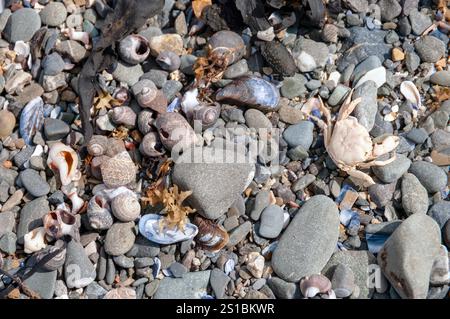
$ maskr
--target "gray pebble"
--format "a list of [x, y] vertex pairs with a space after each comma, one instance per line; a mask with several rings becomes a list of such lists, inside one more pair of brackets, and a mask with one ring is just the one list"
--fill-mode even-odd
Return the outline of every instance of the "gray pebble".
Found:
[[303, 95], [306, 91], [306, 89], [305, 85], [307, 81], [305, 77], [301, 74], [297, 74], [292, 77], [288, 77], [284, 78], [282, 86], [280, 90], [282, 96], [291, 99], [295, 97]]
[[447, 176], [444, 170], [437, 166], [431, 163], [423, 161], [415, 161], [408, 170], [416, 176], [422, 185], [426, 188], [429, 193], [435, 193], [446, 187], [447, 183]]
[[427, 191], [416, 177], [416, 176], [410, 173], [407, 173], [403, 176], [401, 185], [402, 197], [402, 205], [405, 212], [408, 216], [412, 214], [419, 213], [423, 213], [425, 214], [428, 210], [428, 195]]
[[442, 70], [443, 71], [439, 71], [431, 75], [430, 80], [431, 83], [443, 86], [449, 87], [450, 85], [450, 71]]
[[265, 238], [277, 238], [281, 232], [283, 228], [284, 220], [284, 213], [283, 209], [276, 205], [271, 205], [264, 209], [261, 215], [261, 223], [259, 229], [259, 235]]
[[148, 297], [152, 297], [155, 293], [157, 290], [159, 286], [160, 281], [158, 280], [153, 280], [153, 281], [146, 285], [145, 288], [145, 293]]
[[179, 91], [180, 92], [183, 87], [183, 85], [178, 81], [172, 80], [167, 80], [162, 88], [162, 90], [166, 97], [169, 102], [173, 100], [173, 99]]
[[97, 283], [95, 282], [93, 282], [87, 286], [84, 292], [88, 299], [103, 299], [104, 296], [107, 292], [107, 290], [105, 289]]
[[14, 254], [16, 250], [16, 246], [17, 238], [16, 234], [13, 232], [8, 232], [0, 236], [0, 251], [10, 255]]
[[307, 151], [310, 147], [313, 140], [313, 136], [314, 124], [309, 121], [301, 121], [300, 123], [290, 126], [283, 132], [283, 136], [284, 140], [288, 143], [290, 147], [294, 147], [300, 145]]
[[70, 126], [63, 121], [58, 119], [46, 118], [44, 121], [44, 130], [46, 138], [51, 141], [58, 140], [59, 140], [65, 137], [69, 134], [70, 130]]
[[248, 73], [248, 65], [246, 59], [242, 59], [227, 68], [223, 75], [225, 79], [234, 79], [242, 76]]
[[230, 234], [229, 243], [228, 241], [227, 247], [232, 247], [234, 246], [240, 242], [248, 235], [251, 230], [252, 224], [250, 221], [246, 221], [238, 227], [233, 230]]
[[38, 172], [32, 169], [26, 169], [20, 173], [20, 177], [23, 185], [30, 194], [35, 197], [40, 197], [45, 195], [50, 192], [50, 185], [40, 176]]
[[9, 42], [14, 43], [18, 41], [23, 41], [27, 42], [30, 41], [36, 31], [40, 29], [41, 25], [41, 20], [38, 13], [34, 9], [28, 8], [23, 8], [14, 12], [9, 18], [7, 23], [5, 27], [4, 33], [5, 37]]
[[409, 14], [409, 18], [411, 25], [412, 30], [415, 35], [420, 36], [426, 29], [432, 25], [432, 22], [430, 16], [422, 13], [417, 10], [416, 8], [413, 8]]
[[177, 262], [173, 262], [175, 263], [172, 263], [168, 269], [169, 269], [174, 277], [178, 278], [182, 278], [188, 271], [188, 269], [182, 264]]
[[130, 257], [127, 257], [123, 255], [119, 255], [121, 256], [117, 256], [113, 257], [115, 264], [122, 268], [133, 268], [134, 266], [134, 259]]
[[415, 43], [415, 48], [419, 56], [423, 62], [427, 62], [434, 63], [444, 56], [445, 52], [445, 46], [443, 42], [436, 37], [428, 35], [420, 38]]
[[391, 183], [395, 181], [400, 178], [403, 174], [407, 172], [411, 165], [411, 161], [405, 155], [401, 154], [397, 154], [397, 158], [392, 162], [386, 165], [373, 167], [371, 168], [376, 176], [385, 183]]
[[66, 8], [64, 4], [60, 2], [50, 2], [50, 3], [46, 5], [44, 9], [40, 12], [40, 16], [41, 20], [44, 25], [53, 26], [55, 27], [60, 25], [65, 22], [67, 16], [67, 12]]

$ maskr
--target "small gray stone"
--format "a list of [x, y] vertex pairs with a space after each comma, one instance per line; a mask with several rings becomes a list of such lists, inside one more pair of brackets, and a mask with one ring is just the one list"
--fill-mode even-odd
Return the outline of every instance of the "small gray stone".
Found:
[[175, 278], [165, 277], [161, 280], [158, 288], [154, 296], [154, 299], [199, 299], [207, 293], [207, 287], [210, 280], [211, 271], [201, 271], [199, 272], [194, 272], [188, 273], [182, 278]]
[[50, 195], [48, 199], [48, 200], [50, 204], [56, 205], [60, 204], [64, 202], [64, 193], [61, 191], [59, 190]]
[[24, 235], [34, 229], [43, 225], [42, 217], [50, 211], [49, 205], [47, 199], [44, 197], [40, 197], [29, 202], [24, 205], [21, 210], [20, 214], [20, 218], [17, 232], [18, 242], [19, 244], [23, 244], [23, 239]]
[[[72, 14], [68, 16], [66, 20], [66, 24], [68, 28], [74, 28], [81, 27], [83, 24], [83, 16], [80, 14]], [[90, 21], [85, 21], [88, 23], [90, 23]]]
[[134, 260], [134, 266], [137, 268], [143, 268], [151, 266], [155, 263], [154, 262], [153, 258], [149, 257], [139, 257]]
[[117, 256], [122, 255], [129, 251], [132, 248], [135, 241], [134, 226], [134, 222], [122, 223], [117, 222], [112, 225], [110, 229], [108, 230], [105, 238], [104, 247], [106, 253], [112, 256]]
[[424, 214], [413, 214], [403, 221], [400, 225], [388, 239], [381, 250], [378, 254], [378, 262], [384, 274], [395, 290], [402, 298], [413, 299], [425, 299], [428, 292], [431, 271], [435, 257], [439, 254], [441, 239], [440, 229], [436, 222], [431, 218]]
[[290, 106], [286, 104], [283, 104], [278, 111], [279, 116], [281, 121], [286, 123], [289, 124], [296, 124], [302, 121], [304, 117], [302, 111], [299, 109]]
[[40, 176], [38, 172], [32, 169], [26, 169], [20, 173], [20, 177], [23, 185], [30, 194], [35, 197], [40, 197], [46, 195], [50, 192], [50, 185]]
[[228, 241], [227, 247], [233, 247], [243, 240], [250, 232], [252, 227], [252, 223], [249, 221], [247, 221], [242, 224], [233, 230], [230, 234], [229, 243]]
[[400, 5], [397, 0], [380, 0], [378, 3], [379, 8], [380, 6], [381, 18], [383, 22], [387, 22], [391, 21], [395, 18], [400, 15], [402, 11], [402, 7]]
[[310, 198], [300, 209], [290, 223], [288, 227], [284, 232], [272, 257], [272, 266], [275, 273], [283, 279], [288, 281], [295, 282], [306, 276], [313, 274], [320, 273], [322, 269], [327, 263], [336, 247], [339, 234], [339, 218], [337, 206], [329, 197], [322, 195], [317, 195]]
[[4, 181], [1, 181], [0, 184], [0, 203], [3, 203], [7, 201], [10, 195], [9, 196], [9, 191], [10, 185]]
[[198, 58], [194, 55], [186, 54], [188, 55], [182, 55], [181, 58], [180, 70], [185, 74], [188, 75], [194, 75], [194, 71], [193, 68], [195, 63], [197, 59]]
[[295, 147], [301, 145], [305, 150], [309, 149], [311, 145], [313, 140], [313, 136], [314, 124], [309, 121], [301, 121], [300, 123], [293, 125], [289, 126], [283, 133], [283, 137], [290, 147]]
[[113, 73], [113, 77], [118, 81], [126, 83], [130, 87], [137, 83], [142, 75], [144, 74], [142, 68], [143, 67], [139, 64], [132, 66], [119, 61], [116, 68]]
[[220, 269], [214, 268], [211, 272], [210, 282], [213, 292], [217, 299], [220, 299], [224, 297], [226, 288], [230, 280], [230, 277], [228, 276], [222, 271]]
[[433, 133], [431, 137], [433, 145], [433, 149], [437, 151], [440, 151], [450, 147], [450, 132], [440, 129], [436, 129]]
[[249, 109], [245, 112], [244, 116], [248, 127], [258, 129], [271, 129], [272, 125], [270, 121], [265, 115], [264, 113], [256, 109]]
[[187, 28], [186, 19], [184, 12], [182, 11], [177, 17], [174, 22], [175, 32], [182, 36], [186, 35], [188, 32]]
[[393, 30], [392, 30], [387, 33], [385, 38], [385, 42], [389, 44], [393, 44], [399, 41], [399, 37], [397, 33]]
[[68, 288], [82, 288], [87, 286], [95, 280], [96, 274], [96, 269], [87, 256], [83, 247], [80, 243], [72, 239], [67, 245], [67, 249], [66, 258], [64, 266], [64, 276], [66, 284]]
[[41, 20], [38, 13], [34, 9], [28, 8], [23, 8], [14, 12], [9, 18], [4, 31], [5, 38], [10, 42], [14, 43], [18, 41], [22, 41], [26, 42], [30, 41], [36, 31], [40, 29], [41, 25]]
[[65, 22], [67, 16], [67, 12], [66, 8], [64, 4], [60, 2], [49, 2], [51, 3], [47, 4], [43, 10], [41, 10], [40, 15], [41, 20], [44, 25], [53, 26], [55, 27], [60, 25]]
[[56, 297], [60, 297], [68, 294], [68, 290], [63, 280], [57, 280], [55, 284], [55, 287], [54, 294]]
[[46, 118], [44, 121], [44, 130], [46, 138], [51, 141], [58, 140], [59, 140], [67, 136], [70, 132], [70, 126], [63, 121], [58, 119]]
[[5, 234], [6, 234], [13, 231], [15, 224], [15, 220], [14, 213], [12, 212], [4, 212], [0, 213], [0, 238]]
[[56, 75], [60, 73], [64, 70], [65, 64], [64, 60], [62, 58], [58, 53], [54, 52], [45, 57], [42, 62], [41, 66], [43, 70], [43, 74], [52, 76]]
[[128, 269], [129, 268], [133, 268], [134, 266], [134, 259], [130, 257], [127, 257], [123, 255], [119, 255], [121, 256], [117, 256], [113, 257], [114, 263], [119, 266], [119, 267]]
[[[27, 146], [14, 156], [14, 162], [17, 167], [22, 168], [22, 167], [31, 157], [35, 149], [35, 147]], [[13, 175], [12, 173], [8, 172], [8, 175]], [[16, 174], [17, 177], [17, 172], [15, 172]]]
[[316, 176], [315, 176], [311, 174], [307, 174], [301, 177], [292, 184], [292, 191], [296, 192], [304, 189], [307, 187], [316, 180]]
[[438, 224], [441, 229], [444, 228], [445, 224], [450, 220], [450, 202], [448, 201], [440, 201], [432, 206], [428, 212], [428, 215], [434, 219]]
[[13, 232], [8, 232], [0, 236], [0, 251], [2, 251], [7, 254], [11, 255], [15, 253], [16, 249], [17, 235]]
[[97, 283], [95, 282], [93, 282], [87, 286], [84, 293], [88, 298], [89, 299], [103, 299], [107, 292], [107, 290], [105, 289]]
[[344, 0], [345, 5], [351, 10], [354, 12], [361, 13], [366, 13], [368, 9], [368, 1], [366, 0]]
[[382, 208], [386, 206], [392, 199], [396, 186], [397, 182], [392, 182], [394, 183], [386, 184], [382, 184], [380, 183], [372, 185], [368, 188], [368, 191], [370, 195], [372, 201], [376, 204], [378, 208]]
[[305, 77], [300, 74], [296, 74], [292, 77], [285, 77], [282, 83], [283, 83], [281, 88], [280, 91], [282, 96], [291, 99], [302, 95], [306, 92], [306, 88], [305, 85], [307, 81]]
[[175, 262], [170, 265], [169, 269], [174, 277], [177, 278], [182, 278], [188, 271], [188, 270], [183, 264], [176, 262]]
[[54, 296], [55, 287], [57, 276], [57, 270], [51, 271], [46, 271], [39, 269], [23, 282], [28, 288], [34, 291], [39, 294], [42, 299], [50, 299]]
[[411, 165], [411, 161], [405, 155], [401, 154], [396, 154], [397, 158], [392, 162], [386, 165], [373, 167], [371, 168], [376, 176], [385, 183], [391, 183], [395, 181], [400, 178], [403, 174], [407, 172]]
[[264, 209], [261, 215], [261, 223], [259, 229], [259, 235], [265, 238], [269, 238], [270, 239], [278, 237], [281, 232], [283, 228], [284, 220], [284, 213], [283, 209], [276, 205], [271, 205]]
[[284, 299], [299, 299], [301, 296], [299, 285], [297, 284], [285, 281], [280, 278], [276, 277], [272, 277], [268, 279], [267, 283], [270, 288], [273, 292], [277, 298]]
[[160, 249], [159, 245], [155, 243], [150, 241], [144, 237], [140, 235], [138, 235], [133, 246], [133, 247], [127, 254], [128, 257], [132, 256], [135, 257], [154, 257], [158, 255], [160, 251]]
[[365, 127], [369, 131], [371, 131], [375, 124], [375, 118], [378, 111], [377, 102], [377, 86], [375, 82], [369, 80], [365, 82], [356, 88], [352, 98], [354, 100], [361, 97], [361, 102], [357, 105], [354, 111], [354, 114], [360, 124]]
[[141, 80], [147, 79], [152, 81], [159, 89], [163, 87], [167, 80], [168, 74], [168, 72], [161, 70], [153, 69], [143, 75], [140, 79]]
[[426, 189], [422, 185], [416, 177], [416, 176], [410, 173], [406, 173], [403, 177], [401, 186], [402, 196], [402, 205], [405, 212], [408, 216], [412, 214], [418, 213], [422, 213], [426, 214], [428, 210], [428, 194]]
[[372, 55], [367, 58], [358, 64], [354, 69], [352, 76], [353, 82], [356, 83], [360, 80], [359, 79], [369, 71], [376, 68], [380, 67], [382, 64], [378, 56]]
[[350, 91], [350, 88], [344, 85], [340, 84], [339, 83], [333, 91], [331, 95], [328, 99], [328, 104], [331, 106], [336, 106], [343, 102], [343, 101], [347, 95]]
[[145, 293], [148, 297], [152, 297], [155, 293], [157, 290], [159, 286], [160, 281], [158, 280], [153, 280], [153, 281], [146, 285], [145, 288]]
[[416, 144], [421, 144], [425, 142], [428, 137], [428, 134], [425, 129], [421, 128], [413, 128], [407, 133], [406, 137], [410, 140]]
[[294, 48], [292, 52], [295, 62], [297, 66], [301, 72], [310, 72], [319, 67], [324, 67], [327, 61], [329, 52], [327, 45], [325, 43], [319, 42], [304, 38], [301, 38], [295, 41]]
[[450, 115], [449, 112], [447, 112], [443, 110], [438, 110], [433, 113], [432, 113], [430, 117], [434, 120], [433, 121], [435, 128], [440, 129], [446, 129], [448, 121], [449, 115]]
[[252, 210], [250, 213], [250, 217], [255, 221], [259, 220], [260, 217], [263, 210], [270, 205], [270, 200], [271, 202], [270, 195], [270, 191], [266, 190], [261, 190], [255, 197], [254, 205]]
[[427, 62], [434, 63], [443, 57], [445, 53], [445, 45], [442, 41], [435, 37], [427, 35], [418, 39], [415, 43], [415, 48], [419, 56], [423, 62]]
[[[13, 186], [18, 175], [18, 172], [14, 170], [5, 168], [1, 166], [0, 167], [0, 181], [2, 182], [6, 182], [9, 186]], [[23, 164], [21, 160], [19, 163], [16, 161], [17, 154], [14, 159], [15, 165], [20, 167]], [[30, 148], [31, 152], [30, 157], [33, 152], [34, 152], [34, 148], [32, 147], [28, 147], [24, 149], [26, 149]], [[20, 164], [21, 165], [18, 165], [16, 164]]]
[[173, 100], [178, 92], [180, 92], [183, 87], [182, 83], [178, 81], [173, 80], [169, 80], [167, 81], [166, 81], [162, 88], [162, 91], [166, 97], [169, 102]]
[[417, 70], [420, 64], [420, 58], [416, 53], [412, 52], [406, 52], [405, 59], [405, 64], [408, 71], [408, 72], [413, 73]]
[[10, 9], [7, 8], [3, 10], [3, 11], [0, 15], [0, 32], [3, 32], [11, 14], [12, 14]]
[[40, 156], [32, 156], [29, 161], [30, 167], [31, 168], [35, 170], [42, 171], [44, 171], [46, 167], [46, 164], [44, 164], [44, 159]]
[[304, 85], [311, 91], [315, 90], [319, 88], [320, 88], [322, 84], [320, 80], [313, 79], [309, 81]]
[[138, 287], [138, 286], [146, 284], [149, 280], [150, 279], [143, 277], [145, 278], [140, 278], [133, 282], [132, 286], [134, 287]]
[[234, 79], [243, 76], [249, 72], [247, 61], [244, 59], [242, 59], [228, 67], [222, 76], [226, 79]]
[[[87, 56], [87, 51], [84, 46], [77, 42], [73, 40], [66, 40], [60, 42], [56, 44], [56, 50], [61, 54], [70, 58], [74, 63], [78, 63]], [[120, 61], [119, 64], [120, 66]]]
[[429, 193], [435, 193], [446, 187], [447, 183], [447, 176], [444, 170], [437, 166], [431, 163], [423, 161], [415, 161], [408, 170], [416, 176], [422, 185], [426, 188]]
[[450, 71], [443, 70], [441, 71], [435, 72], [435, 73], [431, 75], [430, 80], [431, 83], [443, 86], [449, 87], [450, 85]]
[[413, 8], [410, 12], [409, 14], [409, 18], [411, 25], [412, 30], [415, 35], [420, 36], [426, 29], [432, 25], [431, 17], [418, 11], [417, 8]]
[[50, 92], [58, 89], [67, 86], [66, 77], [65, 73], [60, 73], [58, 74], [53, 76], [49, 75], [44, 75], [43, 77], [43, 81], [42, 86], [45, 91], [46, 92]]

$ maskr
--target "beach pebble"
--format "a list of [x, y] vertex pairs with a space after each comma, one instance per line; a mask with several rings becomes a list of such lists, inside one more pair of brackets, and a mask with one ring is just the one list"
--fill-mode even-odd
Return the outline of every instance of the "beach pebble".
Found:
[[296, 299], [300, 298], [301, 293], [300, 292], [299, 285], [297, 284], [285, 281], [280, 278], [276, 277], [272, 277], [268, 279], [267, 283], [270, 288], [273, 292], [277, 298], [284, 299]]
[[181, 278], [175, 278], [165, 277], [160, 281], [158, 289], [154, 295], [154, 299], [199, 299], [205, 294], [210, 280], [211, 271], [207, 271], [191, 272], [186, 274]]
[[44, 9], [40, 12], [40, 17], [43, 24], [46, 25], [56, 27], [60, 25], [65, 22], [67, 16], [67, 12], [66, 8], [64, 4], [60, 2], [50, 2], [50, 3], [46, 5]]
[[72, 240], [68, 243], [67, 248], [66, 258], [64, 266], [64, 272], [65, 282], [68, 288], [82, 288], [87, 286], [95, 280], [96, 274], [96, 270], [94, 266], [87, 256], [83, 247], [80, 243], [75, 241], [76, 240]]
[[283, 227], [284, 221], [284, 213], [283, 209], [276, 205], [270, 205], [264, 209], [261, 215], [261, 223], [259, 229], [259, 235], [265, 238], [276, 238], [280, 234]]
[[282, 96], [291, 99], [295, 97], [301, 96], [306, 92], [306, 88], [305, 85], [307, 81], [305, 77], [301, 74], [297, 74], [292, 77], [285, 77], [282, 83], [283, 83], [281, 88], [280, 91]]
[[403, 175], [401, 184], [402, 198], [402, 205], [405, 212], [408, 216], [412, 214], [418, 213], [422, 213], [426, 214], [428, 210], [428, 192], [422, 185], [415, 175], [409, 173]]
[[230, 236], [229, 241], [227, 245], [227, 247], [232, 247], [236, 245], [243, 240], [250, 233], [252, 225], [252, 223], [248, 221], [247, 221], [242, 224], [233, 230], [229, 235]]
[[326, 44], [321, 42], [317, 42], [306, 38], [303, 38], [296, 41], [292, 52], [294, 59], [295, 63], [301, 72], [310, 72], [319, 67], [325, 66], [328, 56], [328, 48]]
[[265, 115], [264, 113], [258, 110], [254, 109], [249, 109], [245, 112], [244, 116], [246, 121], [246, 123], [250, 128], [261, 129], [267, 129], [267, 130], [272, 128], [272, 125], [270, 121]]
[[142, 67], [140, 64], [132, 65], [134, 66], [124, 64], [123, 62], [119, 61], [117, 64], [117, 66], [112, 74], [113, 74], [114, 79], [118, 80], [117, 81], [126, 83], [130, 87], [137, 83], [142, 75], [144, 74]]
[[381, 16], [382, 22], [391, 21], [395, 18], [401, 14], [402, 8], [398, 2], [397, 0], [381, 0], [377, 3], [380, 8]]
[[289, 126], [283, 133], [283, 137], [290, 147], [302, 146], [305, 150], [309, 149], [311, 145], [313, 140], [313, 136], [314, 124], [309, 121], [301, 121], [300, 123], [293, 125]]
[[25, 189], [34, 197], [40, 197], [46, 195], [50, 192], [50, 185], [40, 176], [38, 172], [32, 169], [27, 169], [22, 171], [19, 176]]
[[117, 256], [122, 255], [129, 251], [133, 246], [135, 240], [134, 227], [134, 222], [122, 223], [117, 222], [108, 230], [105, 239], [104, 248], [106, 253], [112, 256]]
[[59, 140], [65, 137], [69, 134], [70, 130], [70, 126], [63, 121], [58, 119], [47, 118], [44, 122], [44, 131], [46, 138], [50, 141]]
[[450, 218], [450, 202], [448, 201], [440, 201], [432, 206], [428, 211], [428, 215], [434, 219], [438, 224], [440, 228], [443, 228]]
[[435, 193], [439, 191], [444, 188], [447, 184], [447, 177], [445, 172], [440, 167], [428, 162], [424, 161], [417, 161], [413, 163], [409, 169], [410, 172], [416, 176], [422, 185], [426, 188], [429, 193]]
[[419, 38], [419, 40], [415, 42], [415, 47], [416, 51], [423, 62], [427, 62], [434, 63], [444, 56], [445, 52], [445, 46], [443, 42], [436, 37], [427, 35], [423, 37]]
[[411, 25], [412, 30], [415, 35], [420, 36], [426, 29], [432, 25], [432, 21], [430, 17], [430, 16], [427, 15], [420, 12], [415, 8], [412, 8], [409, 14], [409, 18]]
[[224, 297], [225, 295], [225, 291], [227, 286], [230, 281], [230, 277], [228, 276], [222, 271], [220, 269], [214, 268], [211, 272], [210, 281], [211, 287], [213, 291], [216, 298], [220, 299]]
[[431, 83], [443, 86], [450, 87], [450, 71], [448, 71], [442, 70], [444, 71], [439, 71], [431, 75], [430, 80]]
[[30, 289], [34, 291], [39, 294], [42, 299], [51, 299], [54, 294], [57, 277], [57, 270], [51, 271], [46, 271], [40, 268], [38, 268], [36, 272], [34, 272], [31, 276], [24, 280], [24, 284]]
[[42, 217], [50, 211], [49, 205], [47, 199], [44, 197], [40, 197], [25, 204], [21, 209], [19, 222], [17, 230], [18, 243], [23, 245], [23, 238], [25, 234], [34, 229], [38, 227], [42, 226]]
[[400, 178], [403, 174], [407, 172], [411, 165], [411, 161], [405, 155], [401, 154], [397, 154], [397, 158], [393, 162], [383, 166], [377, 166], [372, 167], [374, 174], [381, 180], [385, 183], [391, 183], [395, 181]]
[[15, 233], [11, 231], [0, 236], [0, 251], [10, 255], [14, 254], [16, 251], [16, 247], [17, 237]]
[[369, 131], [371, 131], [375, 124], [375, 120], [376, 114], [378, 110], [377, 101], [377, 86], [375, 82], [369, 80], [365, 82], [361, 85], [356, 88], [352, 97], [353, 101], [354, 100], [361, 97], [361, 102], [357, 105], [354, 111], [354, 114], [360, 124], [365, 127]]
[[14, 43], [18, 41], [30, 41], [36, 31], [40, 29], [41, 25], [41, 19], [38, 13], [34, 10], [30, 8], [23, 8], [14, 12], [9, 18], [7, 23], [5, 27], [4, 34], [8, 41]]

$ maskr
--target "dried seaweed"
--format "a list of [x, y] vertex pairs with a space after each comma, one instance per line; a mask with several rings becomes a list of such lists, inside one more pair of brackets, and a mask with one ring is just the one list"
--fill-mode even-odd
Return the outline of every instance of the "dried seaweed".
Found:
[[153, 16], [161, 11], [164, 5], [164, 0], [156, 0], [152, 1], [144, 0], [117, 0], [114, 8], [110, 8], [101, 31], [102, 35], [94, 47], [83, 67], [78, 80], [78, 89], [81, 100], [80, 116], [86, 144], [93, 135], [93, 128], [90, 119], [90, 109], [93, 103], [97, 86], [96, 79], [97, 72], [104, 70], [112, 66], [116, 59], [114, 48], [115, 43], [119, 41], [140, 27], [144, 25], [148, 18]]

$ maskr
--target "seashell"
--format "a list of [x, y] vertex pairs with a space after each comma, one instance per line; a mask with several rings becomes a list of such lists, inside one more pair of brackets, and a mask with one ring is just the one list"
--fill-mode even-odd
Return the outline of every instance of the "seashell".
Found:
[[30, 53], [30, 45], [26, 43], [23, 41], [16, 41], [14, 46], [14, 50], [18, 56], [20, 56], [24, 58], [28, 57]]
[[155, 120], [155, 118], [153, 118], [154, 113], [150, 110], [142, 110], [138, 115], [137, 124], [138, 122], [138, 128], [141, 133], [145, 135], [153, 130], [152, 126]]
[[15, 117], [13, 113], [5, 109], [6, 110], [0, 110], [0, 138], [3, 138], [8, 136], [13, 132], [16, 122], [16, 121]]
[[113, 94], [113, 98], [119, 103], [122, 105], [126, 103], [130, 98], [128, 89], [124, 87], [120, 87], [115, 90]]
[[366, 231], [366, 238], [368, 249], [371, 253], [376, 254], [380, 251], [384, 244], [386, 242], [390, 235], [389, 234], [378, 232], [380, 233], [367, 233]]
[[159, 113], [165, 113], [167, 110], [167, 106], [168, 102], [166, 97], [160, 89], [155, 92], [150, 88], [146, 88], [141, 89], [143, 90], [138, 94], [137, 94], [136, 98], [140, 106], [144, 108], [149, 108]]
[[352, 269], [347, 266], [343, 264], [338, 264], [334, 271], [333, 276], [331, 281], [333, 290], [335, 294], [338, 298], [344, 298], [348, 297], [352, 294], [355, 287], [354, 273], [353, 273]]
[[216, 101], [226, 101], [240, 105], [257, 108], [263, 111], [276, 111], [279, 107], [280, 95], [278, 89], [271, 83], [261, 78], [253, 76], [246, 76], [235, 80], [216, 93]]
[[430, 277], [430, 284], [435, 286], [448, 285], [450, 282], [450, 278], [449, 257], [447, 248], [441, 244], [439, 253], [434, 259]]
[[300, 289], [302, 293], [305, 298], [312, 298], [318, 294], [322, 294], [326, 293], [330, 291], [332, 286], [330, 280], [326, 277], [320, 274], [313, 274], [313, 275], [302, 278], [300, 282]]
[[123, 141], [124, 140], [122, 140], [118, 138], [110, 138], [109, 137], [105, 156], [112, 157], [116, 155], [125, 151], [126, 151], [125, 145]]
[[182, 115], [178, 113], [165, 113], [159, 115], [156, 120], [154, 124], [157, 129], [162, 143], [167, 149], [171, 150], [176, 146], [178, 151], [179, 150], [189, 147], [192, 144], [196, 142], [197, 138], [193, 129]]
[[334, 291], [335, 290], [330, 289], [332, 290], [329, 290], [326, 294], [322, 294], [321, 297], [323, 299], [336, 299], [336, 295]]
[[94, 195], [90, 200], [87, 207], [87, 214], [89, 221], [90, 226], [94, 229], [98, 230], [102, 230], [109, 229], [113, 223], [113, 219], [110, 211], [110, 207], [108, 203], [106, 198], [100, 195]]
[[114, 216], [118, 219], [123, 222], [127, 222], [136, 220], [139, 216], [141, 212], [141, 207], [137, 197], [134, 193], [131, 197], [129, 193], [124, 193], [117, 196], [112, 200], [111, 207]]
[[194, 220], [195, 225], [197, 225], [198, 229], [198, 234], [196, 237], [196, 241], [202, 248], [207, 250], [216, 252], [220, 250], [225, 247], [229, 240], [229, 236], [226, 230], [221, 226], [215, 223], [210, 220], [203, 218], [197, 215]]
[[357, 83], [354, 87], [355, 89], [359, 86], [365, 82], [370, 80], [376, 83], [378, 89], [379, 88], [385, 83], [386, 83], [386, 69], [382, 66], [377, 68], [376, 68], [369, 71], [359, 79]]
[[119, 53], [122, 60], [130, 64], [135, 65], [140, 63], [146, 60], [150, 53], [150, 49], [149, 44], [146, 38], [140, 35], [134, 34], [129, 35], [120, 41], [119, 48]]
[[158, 257], [154, 257], [154, 264], [152, 274], [154, 278], [158, 278], [157, 277], [161, 269], [161, 264], [162, 264], [159, 258]]
[[293, 76], [298, 70], [296, 65], [292, 56], [283, 44], [277, 41], [270, 41], [262, 44], [261, 49], [261, 54], [268, 64], [277, 72], [285, 76]]
[[84, 200], [80, 197], [79, 198], [78, 192], [76, 187], [72, 187], [62, 186], [61, 189], [64, 194], [71, 200], [72, 206], [72, 211], [71, 209], [72, 214], [76, 214], [77, 213], [83, 208], [84, 204]]
[[34, 229], [26, 234], [25, 233], [24, 240], [24, 252], [28, 254], [30, 254], [39, 251], [47, 246], [47, 244], [45, 240], [46, 231], [45, 231], [44, 227], [39, 227], [35, 229]]
[[[41, 266], [44, 270], [51, 271], [60, 269], [64, 265], [66, 257], [66, 243], [62, 240], [57, 240], [53, 246], [48, 246], [43, 250], [37, 253], [35, 256], [37, 263], [43, 262]], [[45, 262], [42, 261], [45, 259]]]
[[94, 195], [98, 195], [102, 196], [108, 200], [108, 201], [112, 201], [115, 197], [120, 195], [123, 194], [127, 194], [130, 196], [136, 196], [136, 195], [133, 191], [126, 187], [122, 186], [117, 188], [113, 188], [113, 189], [109, 188], [104, 184], [99, 184], [94, 187], [93, 192]]
[[198, 232], [198, 228], [194, 224], [186, 223], [184, 231], [177, 228], [171, 229], [164, 228], [161, 232], [160, 227], [160, 223], [163, 216], [155, 214], [148, 214], [143, 216], [142, 216], [139, 222], [139, 231], [144, 237], [153, 242], [161, 244], [172, 244], [178, 242], [187, 240], [192, 238], [196, 236]]
[[172, 72], [179, 69], [181, 63], [181, 59], [178, 55], [171, 51], [163, 51], [158, 54], [156, 61], [158, 64], [162, 69], [167, 71]]
[[148, 132], [143, 138], [139, 147], [139, 151], [145, 156], [151, 157], [155, 157], [163, 155], [165, 151], [160, 141], [159, 136], [156, 132]]
[[111, 188], [122, 186], [135, 182], [136, 178], [137, 169], [129, 154], [125, 150], [102, 163], [100, 168], [104, 184]]
[[58, 239], [66, 235], [73, 235], [74, 228], [76, 224], [76, 219], [74, 215], [69, 212], [69, 210], [60, 208], [54, 211], [52, 211], [43, 216], [43, 221], [44, 227], [46, 234], [53, 238]]
[[136, 299], [136, 291], [131, 288], [125, 287], [118, 287], [120, 288], [116, 288], [109, 291], [104, 295], [103, 299]]
[[81, 42], [86, 46], [84, 47], [89, 47], [90, 41], [89, 34], [88, 32], [76, 31], [75, 29], [71, 28], [63, 28], [65, 29], [61, 29], [61, 33], [65, 36], [72, 40], [76, 41]]
[[230, 65], [236, 62], [242, 58], [245, 54], [246, 50], [245, 44], [242, 38], [235, 32], [226, 30], [222, 30], [217, 32], [211, 36], [208, 42], [208, 47], [209, 55], [211, 59], [216, 60], [224, 59], [225, 64]]
[[44, 103], [41, 97], [37, 97], [29, 102], [23, 109], [21, 113], [19, 131], [20, 135], [29, 146], [32, 142], [32, 138], [35, 134], [35, 133], [41, 129], [44, 121]]
[[51, 146], [49, 152], [47, 161], [47, 165], [53, 170], [58, 172], [60, 179], [62, 185], [65, 186], [71, 183], [71, 182], [80, 178], [80, 173], [77, 168], [78, 164], [78, 156], [76, 152], [71, 148], [67, 146], [60, 142], [57, 142]]
[[99, 156], [95, 156], [92, 160], [90, 164], [90, 171], [92, 176], [97, 179], [100, 180], [102, 179], [101, 170], [100, 168], [102, 163], [110, 158], [111, 157], [109, 157], [105, 155], [101, 155]]
[[326, 42], [336, 43], [338, 41], [339, 29], [338, 27], [332, 24], [327, 24], [323, 27], [321, 35], [323, 41], [324, 40]]
[[269, 42], [274, 40], [275, 36], [276, 36], [274, 30], [273, 26], [272, 26], [265, 30], [261, 30], [257, 32], [257, 38], [261, 40]]
[[93, 135], [89, 142], [87, 146], [87, 150], [89, 154], [93, 156], [97, 156], [104, 155], [106, 151], [108, 143], [108, 139], [106, 136], [102, 135]]
[[400, 91], [405, 98], [414, 105], [415, 108], [420, 109], [421, 109], [422, 106], [420, 93], [414, 83], [410, 81], [403, 81], [400, 86]]
[[224, 266], [224, 272], [227, 276], [228, 275], [234, 270], [235, 266], [235, 261], [231, 258], [229, 259], [228, 259]]
[[118, 107], [115, 107], [112, 111], [111, 118], [114, 123], [119, 124], [125, 125], [127, 127], [131, 128], [135, 126], [137, 117], [136, 113], [130, 107], [126, 106], [122, 106]]
[[200, 105], [198, 108], [194, 109], [192, 114], [191, 115], [192, 119], [190, 120], [194, 122], [196, 121], [200, 122], [202, 126], [202, 130], [210, 127], [214, 125], [217, 121], [220, 115], [221, 109], [220, 104], [216, 103], [213, 105]]

